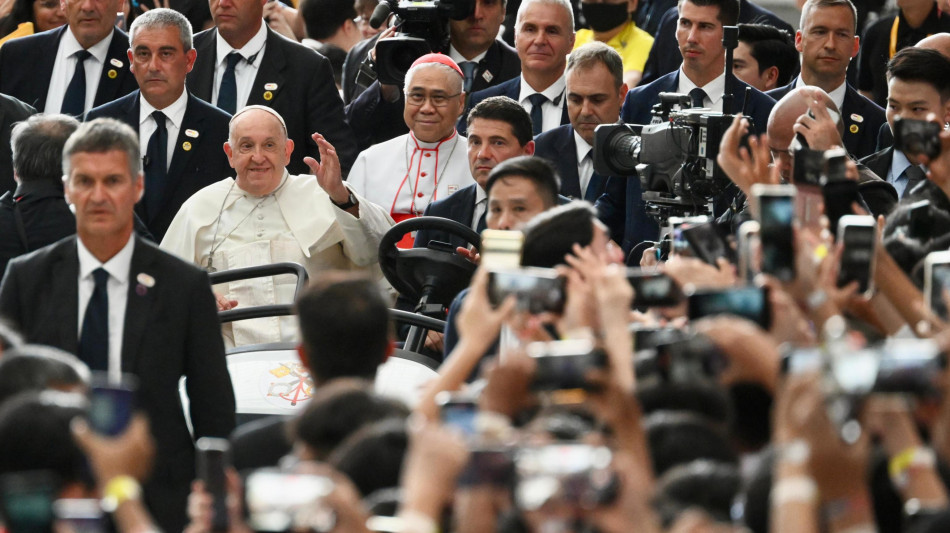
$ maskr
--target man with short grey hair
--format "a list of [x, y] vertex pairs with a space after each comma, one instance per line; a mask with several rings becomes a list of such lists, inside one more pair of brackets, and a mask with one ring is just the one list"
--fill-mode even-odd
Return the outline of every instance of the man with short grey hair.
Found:
[[229, 173], [228, 161], [220, 147], [227, 139], [227, 126], [230, 115], [196, 97], [185, 89], [186, 74], [192, 70], [197, 55], [192, 45], [192, 29], [187, 19], [175, 10], [159, 8], [150, 10], [137, 17], [130, 28], [130, 46], [128, 57], [139, 89], [120, 99], [89, 111], [87, 120], [103, 117], [117, 118], [138, 131], [140, 150], [144, 154], [145, 190], [143, 200], [136, 205], [136, 212], [159, 242], [181, 206], [191, 195]]
[[[185, 509], [195, 462], [193, 439], [204, 437], [227, 437], [234, 426], [234, 395], [224, 356], [216, 309], [207, 274], [133, 235], [134, 206], [144, 192], [138, 139], [131, 127], [112, 119], [98, 119], [81, 125], [67, 140], [62, 154], [66, 196], [75, 207], [77, 235], [11, 261], [0, 285], [0, 316], [19, 328], [27, 342], [50, 345], [78, 355], [92, 370], [104, 372], [116, 383], [124, 373], [138, 377], [137, 405], [148, 416], [157, 451], [153, 477], [145, 483], [143, 497], [163, 531], [181, 531], [185, 524]], [[178, 387], [183, 376], [187, 393], [193, 436], [186, 423]]]

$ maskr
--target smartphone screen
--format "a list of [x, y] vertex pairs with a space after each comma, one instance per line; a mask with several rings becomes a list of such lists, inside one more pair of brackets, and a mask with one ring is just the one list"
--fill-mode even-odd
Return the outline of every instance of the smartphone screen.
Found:
[[93, 377], [89, 395], [89, 410], [88, 414], [89, 422], [94, 431], [107, 436], [116, 436], [124, 432], [130, 421], [135, 409], [135, 396], [138, 386], [138, 382], [134, 375], [122, 375], [120, 382], [111, 381], [104, 373], [97, 373]]
[[656, 273], [644, 272], [639, 269], [629, 269], [627, 275], [628, 281], [634, 289], [634, 299], [632, 303], [633, 307], [665, 307], [677, 305], [682, 299], [681, 291], [675, 281], [666, 274], [657, 272]]
[[829, 221], [829, 226], [836, 238], [836, 232], [840, 219], [844, 216], [852, 214], [852, 204], [859, 201], [858, 192], [858, 186], [857, 182], [850, 180], [827, 181], [822, 188], [824, 199], [825, 213]]
[[722, 314], [730, 314], [751, 320], [756, 323], [764, 329], [769, 329], [771, 325], [771, 319], [767, 287], [760, 287], [748, 286], [721, 290], [699, 290], [688, 296], [688, 317], [692, 320], [697, 320], [704, 317]]
[[876, 241], [876, 227], [873, 217], [847, 215], [841, 219], [839, 229], [839, 242], [843, 243], [844, 249], [842, 254], [837, 283], [840, 288], [854, 281], [859, 281], [859, 292], [864, 293], [868, 292], [872, 284], [873, 259]]
[[795, 270], [794, 239], [793, 226], [795, 207], [795, 199], [793, 195], [761, 195], [758, 200], [759, 204], [761, 256], [761, 271], [775, 276], [782, 281], [789, 281], [795, 278]]

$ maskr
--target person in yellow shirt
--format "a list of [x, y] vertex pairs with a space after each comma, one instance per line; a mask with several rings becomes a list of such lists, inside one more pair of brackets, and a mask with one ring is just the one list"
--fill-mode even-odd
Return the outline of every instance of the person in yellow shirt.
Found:
[[630, 87], [635, 87], [639, 82], [654, 39], [649, 33], [637, 27], [632, 17], [637, 8], [639, 0], [583, 0], [581, 4], [581, 10], [590, 28], [577, 30], [574, 49], [594, 40], [606, 43], [619, 53], [623, 61], [623, 81]]
[[59, 0], [16, 0], [10, 13], [0, 19], [0, 45], [7, 40], [53, 29], [63, 25], [67, 22], [65, 14]]

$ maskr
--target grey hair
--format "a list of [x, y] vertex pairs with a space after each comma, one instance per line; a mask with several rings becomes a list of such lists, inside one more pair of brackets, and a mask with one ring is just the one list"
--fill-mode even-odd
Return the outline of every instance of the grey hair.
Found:
[[524, 0], [517, 11], [515, 26], [515, 32], [518, 33], [520, 29], [521, 21], [523, 14], [530, 5], [537, 3], [560, 6], [567, 14], [569, 18], [570, 26], [568, 29], [573, 34], [575, 23], [573, 9], [571, 3], [567, 0]]
[[856, 33], [857, 19], [857, 10], [854, 4], [849, 0], [807, 0], [802, 7], [799, 28], [804, 30], [806, 21], [813, 11], [819, 8], [842, 7], [848, 7], [852, 15], [852, 25]]
[[462, 93], [464, 79], [460, 76], [458, 71], [447, 65], [435, 61], [430, 63], [420, 63], [410, 68], [405, 75], [404, 91], [408, 92], [410, 87], [410, 83], [416, 72], [424, 68], [434, 67], [442, 70], [447, 73], [451, 73], [449, 77], [451, 87], [447, 89], [456, 93]]
[[623, 64], [622, 59], [618, 52], [604, 43], [598, 41], [594, 41], [585, 44], [573, 50], [568, 57], [565, 75], [575, 69], [585, 69], [594, 67], [597, 64], [602, 64], [608, 69], [614, 80], [615, 89], [619, 89], [623, 83]]
[[24, 121], [16, 123], [11, 134], [11, 141], [13, 168], [20, 181], [31, 181], [43, 179], [52, 180], [60, 180], [63, 168], [61, 161], [64, 146], [67, 140], [80, 126], [80, 122], [71, 116], [60, 114], [38, 114], [30, 117]]
[[234, 114], [229, 121], [228, 136], [228, 143], [233, 145], [233, 132], [235, 123], [240, 116], [251, 110], [258, 110], [266, 112], [275, 117], [281, 125], [283, 134], [285, 140], [289, 138], [287, 127], [285, 121], [279, 113], [273, 109], [266, 106], [258, 105], [248, 105]]
[[62, 161], [63, 173], [68, 177], [71, 173], [71, 157], [78, 153], [103, 153], [115, 150], [123, 151], [127, 156], [129, 169], [133, 182], [140, 178], [142, 165], [138, 137], [136, 131], [124, 123], [112, 118], [100, 118], [95, 120], [81, 124], [77, 130], [67, 140], [63, 150]]
[[172, 9], [164, 8], [155, 8], [147, 11], [135, 18], [129, 30], [129, 39], [130, 47], [134, 46], [133, 44], [137, 31], [141, 29], [153, 29], [169, 27], [178, 27], [180, 39], [184, 51], [190, 51], [193, 47], [193, 28], [187, 18], [179, 12]]

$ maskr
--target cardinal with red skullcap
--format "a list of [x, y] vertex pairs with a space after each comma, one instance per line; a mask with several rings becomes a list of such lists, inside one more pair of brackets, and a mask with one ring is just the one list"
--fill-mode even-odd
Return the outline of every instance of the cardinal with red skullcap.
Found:
[[[350, 188], [367, 199], [385, 208], [396, 222], [421, 215], [429, 204], [442, 199], [475, 182], [468, 166], [466, 139], [457, 133], [455, 126], [464, 109], [466, 94], [462, 91], [464, 75], [458, 65], [445, 54], [429, 53], [416, 60], [406, 73], [404, 118], [410, 133], [373, 146], [360, 153], [347, 178]], [[412, 247], [411, 236], [400, 242], [400, 247]]]

